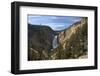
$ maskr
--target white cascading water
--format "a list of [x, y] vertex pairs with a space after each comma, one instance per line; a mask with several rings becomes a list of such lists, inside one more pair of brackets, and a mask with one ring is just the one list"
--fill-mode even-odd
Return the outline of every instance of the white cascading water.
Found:
[[55, 35], [53, 41], [52, 45], [54, 50], [54, 48], [57, 48], [58, 44], [58, 42], [57, 37], [59, 36]]

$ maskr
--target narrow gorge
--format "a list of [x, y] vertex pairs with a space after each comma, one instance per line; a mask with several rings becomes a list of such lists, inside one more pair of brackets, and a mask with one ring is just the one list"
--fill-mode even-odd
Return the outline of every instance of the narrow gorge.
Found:
[[63, 30], [58, 32], [53, 30], [49, 27], [44, 25], [45, 26], [41, 26], [37, 25], [39, 26], [31, 25], [29, 24], [28, 30], [29, 28], [28, 37], [29, 35], [28, 42], [28, 60], [48, 60], [65, 59], [73, 59], [82, 58], [86, 58], [88, 57], [87, 53], [88, 55], [88, 41], [87, 37], [88, 31], [87, 29], [88, 27], [87, 23], [88, 21], [87, 17], [85, 17], [81, 19], [81, 21], [76, 22], [69, 27]]

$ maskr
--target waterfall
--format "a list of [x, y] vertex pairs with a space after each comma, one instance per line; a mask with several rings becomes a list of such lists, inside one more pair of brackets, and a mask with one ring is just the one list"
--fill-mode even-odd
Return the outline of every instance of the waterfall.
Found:
[[58, 37], [59, 36], [55, 35], [52, 43], [53, 49], [56, 48], [57, 48], [58, 44]]

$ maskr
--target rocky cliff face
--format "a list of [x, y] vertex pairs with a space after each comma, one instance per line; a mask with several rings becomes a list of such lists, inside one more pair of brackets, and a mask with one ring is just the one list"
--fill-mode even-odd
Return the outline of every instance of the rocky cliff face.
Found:
[[49, 57], [49, 53], [52, 47], [52, 41], [54, 36], [53, 32], [54, 34], [54, 32], [51, 28], [47, 26], [43, 26], [42, 24], [42, 26], [38, 25], [30, 25], [29, 23], [28, 28], [28, 60], [39, 60], [48, 59]]
[[[82, 21], [74, 23], [72, 26], [67, 29], [63, 31], [59, 34], [59, 43], [62, 44], [63, 44], [67, 41], [65, 40], [70, 40], [70, 39], [73, 35], [77, 35], [77, 39], [76, 40], [72, 40], [75, 42], [81, 40], [79, 39], [83, 39], [80, 37], [81, 35], [86, 36], [87, 32], [87, 18], [83, 18], [83, 19], [80, 20]], [[63, 46], [64, 48], [66, 47], [64, 46]], [[86, 34], [83, 34], [84, 33]]]
[[[82, 18], [81, 21], [75, 23], [68, 28], [64, 30], [60, 31], [53, 31], [50, 27], [46, 26], [32, 25], [29, 24], [28, 27], [28, 60], [48, 60], [63, 59], [70, 59], [83, 58], [87, 58], [88, 48], [87, 49], [88, 41], [87, 37], [88, 29], [87, 31], [88, 25], [87, 27], [88, 22], [87, 20], [89, 19], [85, 18]], [[55, 36], [56, 34], [57, 36], [56, 41], [59, 41], [56, 43], [58, 43], [56, 48], [53, 48], [52, 43]]]
[[87, 38], [87, 32], [88, 34], [87, 29], [87, 18], [82, 18], [80, 22], [77, 22], [75, 23], [70, 27], [63, 31], [59, 33], [59, 39], [58, 37], [59, 41], [59, 45], [56, 49], [55, 48], [51, 54], [52, 59], [65, 59], [74, 58], [78, 58], [83, 55], [86, 55], [87, 57], [87, 45], [88, 45], [87, 41], [88, 43]]

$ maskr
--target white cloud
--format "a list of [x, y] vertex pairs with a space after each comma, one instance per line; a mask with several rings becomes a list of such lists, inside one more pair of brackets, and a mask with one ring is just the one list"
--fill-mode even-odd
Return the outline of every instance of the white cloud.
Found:
[[54, 16], [50, 17], [53, 19], [58, 19], [58, 17]]

